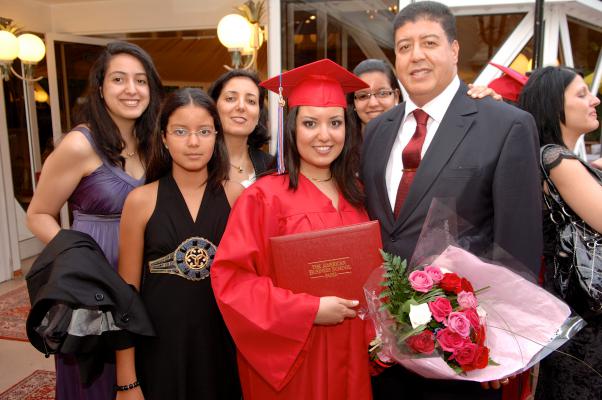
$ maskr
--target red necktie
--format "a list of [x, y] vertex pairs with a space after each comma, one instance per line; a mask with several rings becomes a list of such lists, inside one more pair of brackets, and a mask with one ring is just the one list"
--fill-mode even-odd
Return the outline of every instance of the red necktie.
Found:
[[394, 210], [394, 215], [397, 220], [400, 210], [408, 194], [416, 172], [420, 164], [422, 147], [427, 133], [427, 124], [429, 115], [421, 109], [417, 109], [412, 112], [417, 123], [416, 129], [411, 139], [402, 152], [403, 170], [403, 174], [398, 188]]

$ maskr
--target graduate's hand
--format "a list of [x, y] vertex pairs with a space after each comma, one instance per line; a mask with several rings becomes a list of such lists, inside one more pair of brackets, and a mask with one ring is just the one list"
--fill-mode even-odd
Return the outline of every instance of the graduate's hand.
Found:
[[483, 389], [495, 389], [495, 390], [499, 389], [503, 386], [508, 384], [510, 381], [510, 379], [514, 379], [517, 375], [513, 375], [500, 380], [495, 380], [487, 382], [482, 382], [481, 385]]
[[115, 400], [144, 400], [144, 396], [141, 390], [140, 386], [139, 386], [132, 389], [125, 391], [117, 391], [116, 395]]
[[346, 318], [354, 318], [357, 313], [351, 307], [356, 307], [360, 302], [356, 300], [349, 300], [333, 296], [320, 297], [320, 305], [313, 324], [320, 325], [335, 325], [341, 323]]

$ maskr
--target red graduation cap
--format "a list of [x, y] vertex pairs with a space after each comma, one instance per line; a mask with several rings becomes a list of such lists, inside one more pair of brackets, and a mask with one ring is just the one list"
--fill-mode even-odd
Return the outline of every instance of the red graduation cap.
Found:
[[338, 106], [345, 108], [347, 104], [345, 94], [369, 87], [366, 83], [344, 68], [329, 59], [324, 59], [298, 67], [262, 82], [260, 85], [278, 94], [282, 86], [282, 95], [288, 99], [289, 108], [302, 105], [309, 106], [327, 107]]
[[528, 77], [514, 70], [514, 69], [490, 62], [490, 64], [501, 70], [504, 74], [502, 76], [491, 81], [487, 86], [491, 88], [501, 95], [504, 99], [517, 102], [521, 91], [528, 80]]

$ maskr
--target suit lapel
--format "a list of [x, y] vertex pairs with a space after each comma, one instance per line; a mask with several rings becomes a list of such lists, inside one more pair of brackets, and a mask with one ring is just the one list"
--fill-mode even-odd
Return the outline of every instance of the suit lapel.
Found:
[[375, 139], [378, 143], [375, 148], [384, 150], [382, 154], [373, 156], [377, 157], [376, 164], [376, 171], [379, 171], [376, 185], [378, 193], [378, 198], [381, 202], [380, 207], [385, 213], [386, 217], [386, 221], [379, 221], [388, 225], [385, 227], [387, 231], [391, 232], [395, 221], [392, 208], [389, 199], [386, 180], [386, 172], [388, 163], [393, 145], [398, 135], [399, 130], [405, 111], [405, 104], [403, 103], [396, 107], [396, 111], [391, 116], [386, 118], [383, 122], [380, 129], [372, 134], [376, 135]]
[[414, 211], [424, 197], [467, 133], [474, 120], [477, 109], [473, 100], [466, 95], [468, 89], [466, 85], [461, 84], [441, 122], [436, 133], [423, 158], [417, 171], [408, 195], [400, 212], [399, 218], [395, 221], [394, 230], [399, 230]]

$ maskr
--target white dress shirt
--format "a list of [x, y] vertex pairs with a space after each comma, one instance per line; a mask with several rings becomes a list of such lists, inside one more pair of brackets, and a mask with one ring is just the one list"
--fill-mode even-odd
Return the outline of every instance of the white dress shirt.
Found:
[[[402, 178], [403, 171], [402, 152], [411, 139], [416, 129], [416, 121], [413, 115], [413, 111], [418, 108], [409, 97], [405, 97], [405, 113], [396, 138], [392, 147], [386, 170], [386, 181], [388, 194], [392, 210], [394, 209], [399, 184]], [[427, 131], [424, 143], [421, 152], [421, 160], [426, 152], [452, 100], [460, 86], [459, 78], [455, 76], [451, 83], [436, 97], [421, 108], [430, 116], [427, 123]]]

